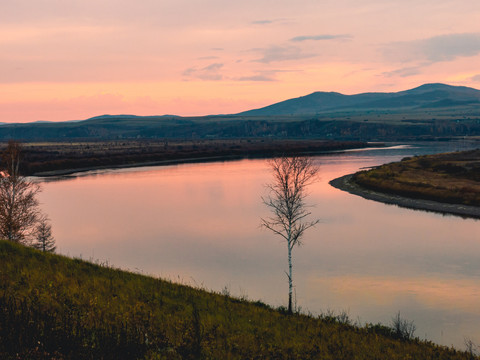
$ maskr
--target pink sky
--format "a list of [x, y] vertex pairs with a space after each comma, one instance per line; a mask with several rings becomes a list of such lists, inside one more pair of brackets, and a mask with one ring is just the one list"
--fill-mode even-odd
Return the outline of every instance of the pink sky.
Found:
[[236, 2], [221, 0], [34, 0], [1, 0], [0, 5], [0, 122], [9, 122], [77, 120], [103, 114], [160, 115], [164, 114], [201, 115], [239, 112], [317, 91], [336, 91], [347, 94], [371, 91], [396, 91], [408, 89], [425, 83], [436, 82], [480, 88], [480, 1], [476, 0], [247, 0]]

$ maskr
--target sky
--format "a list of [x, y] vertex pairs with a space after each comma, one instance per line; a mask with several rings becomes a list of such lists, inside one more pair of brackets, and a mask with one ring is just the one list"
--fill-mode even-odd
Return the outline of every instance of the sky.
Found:
[[480, 0], [245, 0], [241, 1], [211, 0], [0, 0], [0, 122], [58, 121], [79, 120], [103, 114], [159, 115], [172, 114], [187, 116], [237, 113], [317, 91], [333, 91], [349, 94], [375, 91], [382, 92], [406, 90], [423, 84], [436, 82], [480, 88]]

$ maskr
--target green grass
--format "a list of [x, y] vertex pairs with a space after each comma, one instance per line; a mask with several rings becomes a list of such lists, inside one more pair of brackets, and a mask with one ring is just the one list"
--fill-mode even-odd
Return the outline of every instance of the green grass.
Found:
[[0, 359], [263, 359], [470, 359], [469, 354], [416, 339], [401, 339], [390, 328], [380, 325], [354, 326], [341, 317], [327, 316], [287, 315], [280, 309], [274, 309], [260, 302], [250, 302], [162, 280], [97, 265], [80, 260], [42, 252], [0, 240]]
[[383, 165], [368, 171], [363, 171], [354, 175], [353, 180], [360, 185], [378, 191], [403, 195], [409, 197], [433, 200], [441, 202], [480, 206], [480, 149], [468, 151], [420, 156], [402, 159], [402, 161]]

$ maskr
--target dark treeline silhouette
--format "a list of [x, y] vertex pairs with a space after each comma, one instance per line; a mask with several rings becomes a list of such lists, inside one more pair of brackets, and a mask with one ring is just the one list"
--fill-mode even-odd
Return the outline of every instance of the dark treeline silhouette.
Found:
[[441, 113], [437, 115], [422, 114], [413, 116], [398, 114], [381, 113], [372, 115], [352, 116], [346, 115], [338, 117], [302, 116], [240, 117], [236, 116], [224, 117], [184, 118], [144, 117], [118, 118], [113, 116], [102, 119], [70, 123], [22, 124], [8, 124], [0, 126], [0, 140], [6, 141], [12, 138], [24, 141], [89, 141], [139, 139], [151, 139], [188, 140], [258, 138], [267, 138], [286, 139], [290, 138], [309, 139], [321, 138], [326, 139], [364, 141], [399, 141], [444, 138], [463, 136], [480, 136], [480, 116], [478, 111], [469, 117], [460, 112], [444, 119]]

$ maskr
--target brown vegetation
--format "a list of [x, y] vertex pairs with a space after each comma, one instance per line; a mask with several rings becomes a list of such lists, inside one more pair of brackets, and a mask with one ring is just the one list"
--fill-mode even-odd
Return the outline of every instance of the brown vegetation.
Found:
[[365, 147], [369, 144], [362, 142], [343, 142], [320, 140], [283, 140], [261, 139], [234, 139], [230, 140], [200, 140], [190, 141], [169, 140], [107, 141], [44, 143], [24, 143], [24, 158], [22, 162], [22, 172], [27, 175], [41, 174], [48, 171], [69, 170], [83, 170], [95, 168], [140, 165], [148, 165], [153, 163], [195, 161], [195, 160], [204, 161], [217, 158], [265, 157], [274, 155], [315, 153], [335, 150]]
[[480, 206], [480, 149], [468, 151], [406, 158], [401, 161], [384, 165], [368, 171], [363, 171], [354, 175], [353, 179], [357, 184], [370, 189], [388, 193], [393, 193], [408, 197], [425, 199], [448, 203]]

